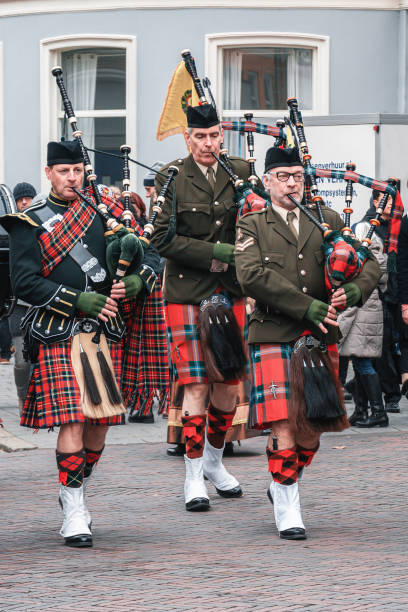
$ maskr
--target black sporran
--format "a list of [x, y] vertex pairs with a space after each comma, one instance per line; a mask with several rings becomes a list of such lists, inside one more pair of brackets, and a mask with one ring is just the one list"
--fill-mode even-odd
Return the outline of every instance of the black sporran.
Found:
[[210, 383], [219, 382], [240, 378], [244, 375], [247, 361], [242, 339], [242, 334], [228, 299], [221, 294], [216, 294], [200, 302], [200, 310], [197, 323], [204, 356], [204, 360], [208, 379]]
[[295, 424], [297, 429], [317, 431], [341, 431], [349, 426], [344, 405], [344, 397], [341, 385], [332, 363], [325, 344], [308, 335], [302, 337], [295, 343], [290, 362], [290, 388], [289, 417]]

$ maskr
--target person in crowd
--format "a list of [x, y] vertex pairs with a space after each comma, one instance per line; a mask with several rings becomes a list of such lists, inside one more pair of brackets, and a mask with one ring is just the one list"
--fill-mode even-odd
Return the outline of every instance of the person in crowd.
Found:
[[[280, 538], [292, 540], [306, 539], [306, 533], [301, 513], [298, 482], [304, 468], [310, 464], [318, 449], [321, 432], [329, 430], [339, 431], [348, 426], [347, 417], [335, 390], [338, 355], [336, 344], [338, 339], [337, 308], [364, 304], [377, 283], [380, 273], [377, 261], [369, 259], [357, 278], [339, 287], [329, 299], [324, 282], [324, 263], [321, 249], [322, 237], [320, 230], [293, 204], [288, 195], [301, 202], [304, 192], [304, 170], [297, 149], [285, 149], [275, 146], [266, 151], [264, 185], [270, 194], [272, 205], [241, 218], [238, 223], [235, 259], [238, 279], [244, 294], [255, 299], [256, 304], [249, 323], [249, 337], [252, 379], [250, 417], [252, 426], [259, 429], [271, 429], [266, 450], [269, 470], [273, 478], [266, 494], [273, 504], [276, 525]], [[326, 396], [334, 399], [330, 404], [322, 398], [324, 413], [320, 421], [312, 423], [307, 415], [314, 412], [318, 396], [311, 392], [306, 396], [306, 385], [301, 383], [301, 375], [310, 382], [320, 376]], [[344, 224], [336, 211], [323, 207], [324, 217], [332, 229], [341, 229]], [[306, 365], [307, 341], [317, 351], [319, 368]], [[328, 410], [333, 410], [335, 404], [336, 408], [330, 419], [326, 418]], [[326, 350], [318, 349], [322, 340]]]
[[401, 314], [401, 320], [399, 346], [401, 354], [400, 361], [400, 369], [402, 381], [402, 387], [401, 392], [408, 400], [408, 215], [403, 215], [398, 242], [397, 269], [398, 300], [400, 304]]
[[[120, 381], [125, 376], [136, 384], [137, 369], [134, 362], [129, 371], [126, 365], [123, 336], [126, 331], [126, 323], [118, 309], [118, 301], [125, 299], [130, 325], [137, 300], [148, 299], [156, 280], [155, 268], [160, 258], [152, 245], [145, 249], [142, 264], [113, 287], [107, 271], [103, 220], [74, 193], [73, 188], [81, 189], [84, 179], [84, 163], [78, 140], [48, 143], [46, 174], [52, 186], [48, 199], [28, 208], [22, 213], [2, 216], [1, 224], [9, 232], [11, 281], [15, 295], [33, 305], [25, 317], [25, 328], [33, 372], [24, 404], [21, 425], [35, 429], [59, 427], [56, 456], [60, 487], [59, 498], [64, 514], [60, 533], [68, 547], [92, 547], [91, 519], [84, 499], [85, 487], [104, 449], [105, 439], [109, 426], [124, 423], [124, 412], [115, 377]], [[105, 198], [106, 206], [120, 213], [110, 198]], [[139, 355], [135, 354], [132, 359], [138, 364]], [[92, 367], [87, 350], [94, 361]]]
[[[351, 358], [355, 375], [354, 383], [350, 386], [355, 404], [355, 410], [349, 418], [350, 424], [359, 427], [386, 427], [389, 423], [388, 417], [384, 407], [380, 377], [373, 365], [373, 360], [381, 358], [383, 350], [383, 335], [384, 331], [383, 316], [383, 302], [379, 295], [384, 295], [387, 289], [387, 256], [384, 252], [384, 241], [374, 232], [370, 249], [378, 261], [382, 274], [377, 286], [362, 307], [353, 306], [340, 313], [338, 319], [341, 335], [339, 346], [339, 353], [341, 357]], [[370, 227], [369, 220], [373, 216], [370, 208], [364, 218], [353, 227], [356, 238], [360, 240], [366, 236]], [[382, 196], [381, 192], [373, 192], [374, 207], [377, 207]], [[392, 199], [390, 195], [385, 212], [388, 216], [391, 211]], [[372, 414], [368, 415], [368, 403]]]
[[23, 182], [16, 184], [13, 190], [13, 194], [16, 204], [18, 212], [22, 212], [31, 205], [33, 199], [36, 195], [36, 191], [34, 187], [30, 183], [26, 182]]
[[[30, 305], [25, 301], [18, 299], [15, 307], [9, 318], [9, 324], [12, 340], [12, 344], [15, 350], [14, 355], [14, 377], [17, 393], [19, 413], [21, 417], [24, 401], [26, 397], [31, 374], [31, 364], [24, 358], [23, 351], [23, 340], [22, 331], [20, 325]], [[24, 182], [20, 182], [14, 188], [13, 193], [18, 211], [23, 213], [32, 203], [37, 194], [35, 189], [30, 183]]]
[[116, 203], [120, 200], [122, 193], [120, 187], [119, 187], [116, 185], [110, 185], [109, 188], [112, 194], [114, 202]]
[[[188, 157], [169, 163], [180, 170], [175, 179], [175, 187], [170, 187], [153, 235], [153, 241], [162, 256], [167, 258], [164, 279], [165, 315], [170, 341], [172, 367], [179, 385], [183, 386], [182, 419], [186, 449], [185, 460], [186, 476], [184, 489], [186, 511], [204, 511], [210, 508], [209, 496], [204, 480], [204, 476], [214, 485], [218, 494], [225, 497], [240, 497], [242, 490], [236, 478], [225, 469], [222, 458], [226, 435], [236, 412], [239, 376], [220, 382], [210, 383], [198, 321], [210, 304], [223, 304], [242, 332], [245, 322], [245, 304], [235, 271], [234, 249], [237, 207], [234, 201], [234, 191], [227, 173], [215, 160], [212, 153], [219, 154], [223, 138], [223, 132], [215, 109], [210, 105], [188, 107], [187, 115], [188, 128], [185, 132], [185, 141], [191, 153]], [[231, 157], [235, 174], [247, 181], [250, 174], [249, 164], [242, 159]], [[158, 194], [164, 184], [168, 165], [156, 177], [155, 186]], [[208, 395], [210, 400], [208, 411], [208, 427], [206, 432], [206, 412]], [[173, 205], [173, 188], [176, 197]]]
[[144, 228], [144, 227], [148, 220], [146, 214], [146, 206], [141, 197], [135, 192], [131, 192], [130, 197], [130, 203], [136, 220], [140, 227]]
[[[155, 204], [158, 195], [156, 192], [155, 183], [156, 173], [166, 164], [161, 161], [157, 161], [151, 166], [152, 170], [151, 170], [145, 175], [143, 180], [143, 184], [145, 191], [145, 196], [151, 206]], [[148, 216], [150, 217], [151, 213], [151, 209], [149, 208]]]

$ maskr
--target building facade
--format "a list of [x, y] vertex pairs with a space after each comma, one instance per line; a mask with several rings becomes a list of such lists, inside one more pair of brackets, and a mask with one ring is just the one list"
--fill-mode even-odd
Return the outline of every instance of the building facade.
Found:
[[[63, 135], [71, 138], [51, 69], [57, 64], [63, 67], [67, 87], [87, 146], [116, 153], [125, 142], [132, 147], [131, 156], [147, 164], [159, 160], [168, 161], [186, 154], [183, 137], [179, 135], [156, 141], [156, 129], [170, 79], [184, 48], [192, 49], [200, 75], [210, 77], [218, 108], [225, 119], [239, 117], [250, 111], [260, 122], [272, 123], [287, 112], [285, 101], [290, 94], [297, 96], [304, 115], [311, 119], [322, 116], [383, 114], [402, 115], [407, 113], [407, 1], [389, 0], [349, 0], [333, 2], [322, 0], [188, 0], [114, 0], [12, 0], [0, 2], [0, 180], [12, 187], [19, 181], [29, 181], [44, 192], [47, 188], [44, 172], [46, 143]], [[120, 182], [121, 162], [96, 154], [95, 163], [99, 180], [108, 184]], [[143, 169], [132, 166], [132, 189], [142, 192]], [[230, 150], [237, 152], [238, 139], [229, 136]]]

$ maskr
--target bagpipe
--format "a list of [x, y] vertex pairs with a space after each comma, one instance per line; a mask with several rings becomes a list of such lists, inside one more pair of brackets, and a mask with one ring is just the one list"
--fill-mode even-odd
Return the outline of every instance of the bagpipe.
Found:
[[[131, 150], [130, 146], [125, 144], [121, 146], [121, 156], [86, 147], [82, 139], [82, 133], [78, 128], [76, 116], [66, 90], [61, 67], [57, 66], [52, 71], [61, 95], [65, 113], [72, 129], [74, 139], [78, 141], [84, 161], [86, 177], [90, 187], [84, 191], [74, 190], [76, 194], [80, 198], [102, 217], [106, 226], [105, 236], [107, 245], [106, 250], [107, 266], [114, 283], [120, 280], [127, 274], [131, 274], [142, 262], [144, 255], [144, 246], [149, 244], [155, 220], [160, 211], [160, 205], [164, 200], [169, 186], [175, 175], [174, 167], [169, 173], [169, 179], [166, 183], [166, 191], [162, 193], [159, 204], [153, 207], [153, 213], [141, 236], [137, 235], [134, 228], [135, 222], [130, 205], [130, 175], [129, 160], [152, 171], [156, 171], [151, 168], [133, 159], [129, 156]], [[109, 190], [96, 184], [96, 175], [92, 166], [88, 151], [118, 157], [123, 160], [123, 189], [122, 193], [123, 203], [123, 210], [118, 218], [114, 215], [110, 206]]]
[[[302, 155], [305, 174], [305, 206], [301, 207], [299, 202], [288, 196], [304, 213], [307, 203], [316, 209], [318, 219], [313, 221], [322, 232], [323, 236], [322, 248], [325, 259], [325, 283], [329, 296], [340, 285], [355, 278], [359, 273], [370, 254], [369, 248], [373, 234], [386, 205], [389, 195], [393, 197], [392, 221], [390, 223], [390, 241], [396, 254], [396, 239], [394, 235], [398, 236], [403, 209], [402, 202], [396, 188], [397, 180], [392, 178], [385, 182], [370, 178], [359, 174], [355, 172], [355, 165], [350, 162], [346, 167], [346, 171], [314, 168], [311, 163], [311, 157], [305, 135], [302, 116], [296, 98], [288, 98], [287, 103], [290, 110], [290, 118], [295, 127], [298, 140], [298, 147]], [[351, 207], [353, 191], [353, 183], [358, 183], [384, 193], [374, 218], [370, 220], [371, 227], [366, 237], [361, 240], [361, 244], [357, 245], [350, 225], [351, 215], [353, 211]], [[344, 215], [345, 227], [340, 231], [333, 231], [325, 221], [322, 207], [324, 199], [320, 196], [317, 184], [316, 177], [328, 177], [346, 180], [346, 187]]]

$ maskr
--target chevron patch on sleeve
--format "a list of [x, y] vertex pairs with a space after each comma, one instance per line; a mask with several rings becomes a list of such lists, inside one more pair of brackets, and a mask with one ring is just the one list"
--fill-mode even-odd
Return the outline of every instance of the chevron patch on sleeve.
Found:
[[235, 247], [235, 253], [245, 251], [246, 249], [254, 244], [255, 240], [253, 237], [248, 237], [243, 240], [242, 241], [237, 243]]

